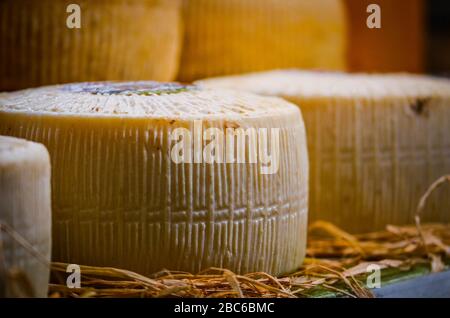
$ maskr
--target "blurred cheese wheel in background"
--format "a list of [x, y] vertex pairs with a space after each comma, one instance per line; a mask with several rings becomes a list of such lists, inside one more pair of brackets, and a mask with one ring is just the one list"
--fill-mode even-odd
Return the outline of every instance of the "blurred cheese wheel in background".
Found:
[[182, 81], [189, 81], [205, 77], [279, 68], [314, 68], [336, 70], [346, 69], [346, 25], [345, 10], [343, 2], [335, 0], [186, 0], [184, 9], [185, 33], [180, 69], [178, 79]]
[[[181, 29], [180, 2], [176, 0], [122, 0], [96, 1], [80, 0], [75, 2], [67, 0], [0, 0], [0, 90], [12, 90], [49, 84], [80, 81], [117, 80], [134, 80], [147, 79], [164, 81], [173, 79], [177, 72], [181, 39]], [[66, 12], [70, 3], [78, 4], [80, 8], [81, 28], [68, 28], [66, 21], [75, 11]], [[75, 22], [70, 17], [69, 22]]]
[[[291, 70], [266, 72], [198, 81], [200, 85], [212, 88], [232, 88], [265, 95], [282, 97], [298, 105], [304, 117], [306, 127], [310, 162], [310, 218], [314, 220], [321, 219], [332, 222], [342, 228], [354, 232], [366, 232], [383, 229], [388, 224], [411, 224], [419, 199], [433, 181], [450, 172], [450, 80], [408, 74], [353, 74], [318, 72], [306, 72]], [[450, 221], [450, 188], [444, 188], [434, 194], [428, 201], [424, 215], [424, 221], [445, 222]]]
[[[224, 267], [239, 273], [259, 271], [280, 274], [297, 270], [305, 256], [308, 189], [308, 161], [304, 124], [298, 107], [281, 99], [177, 84], [150, 82], [99, 82], [50, 86], [0, 94], [0, 133], [41, 142], [47, 146], [52, 160], [53, 208], [53, 259], [70, 263], [117, 267], [149, 274], [164, 268], [194, 272], [210, 267]], [[263, 160], [238, 162], [218, 160], [213, 162], [175, 162], [173, 156], [174, 132], [188, 131], [196, 141], [195, 124], [198, 120], [204, 128], [197, 136], [206, 136], [209, 127], [225, 134], [259, 128], [279, 131], [278, 140], [268, 136], [275, 171], [262, 175]], [[247, 157], [256, 153], [244, 134], [244, 146], [237, 140], [231, 145]], [[212, 144], [204, 137], [200, 149]], [[258, 159], [264, 150], [258, 146]], [[274, 142], [279, 146], [279, 151], [274, 150]], [[224, 151], [214, 150], [218, 155]]]

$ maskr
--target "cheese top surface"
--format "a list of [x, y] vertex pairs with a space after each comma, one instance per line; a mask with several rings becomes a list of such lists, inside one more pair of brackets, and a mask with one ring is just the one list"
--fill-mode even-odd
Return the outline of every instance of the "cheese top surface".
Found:
[[136, 117], [186, 119], [199, 119], [230, 118], [237, 119], [267, 117], [282, 113], [291, 113], [297, 111], [295, 106], [279, 98], [257, 96], [252, 94], [228, 90], [219, 90], [175, 83], [164, 83], [148, 82], [93, 82], [48, 86], [0, 94], [0, 112], [21, 112], [41, 114], [53, 114], [104, 117]]
[[291, 70], [276, 70], [276, 71], [253, 73], [242, 75], [212, 78], [196, 82], [199, 86], [207, 87], [237, 89], [256, 93], [277, 96], [311, 98], [333, 97], [352, 98], [372, 98], [370, 99], [397, 97], [403, 98], [408, 97], [414, 98], [438, 96], [450, 96], [450, 80], [433, 77], [400, 73], [386, 74], [365, 74], [361, 73], [349, 74], [338, 72], [318, 72]]
[[0, 136], [0, 165], [2, 166], [24, 161], [31, 161], [38, 156], [44, 156], [44, 158], [49, 157], [46, 148], [41, 144], [33, 142], [18, 138], [6, 136]]

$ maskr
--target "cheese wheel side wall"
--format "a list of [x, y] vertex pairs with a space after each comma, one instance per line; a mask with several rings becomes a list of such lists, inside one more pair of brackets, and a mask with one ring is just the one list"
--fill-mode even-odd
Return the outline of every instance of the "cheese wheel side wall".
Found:
[[151, 80], [169, 81], [174, 79], [178, 70], [178, 64], [181, 45], [181, 8], [178, 0], [125, 0], [95, 1], [81, 0], [77, 2], [81, 10], [81, 29], [71, 29], [66, 26], [66, 21], [71, 13], [66, 13], [66, 7], [74, 1], [58, 0], [6, 0], [0, 2], [0, 39], [2, 46], [0, 53], [0, 90], [13, 90], [50, 84], [85, 81], [118, 80]]
[[[450, 100], [442, 98], [432, 98], [419, 113], [415, 107], [421, 100], [400, 99], [373, 100], [369, 98], [357, 101], [350, 99], [297, 99], [290, 97], [286, 99], [301, 106], [307, 130], [309, 151], [311, 166], [310, 216], [312, 220], [323, 219], [334, 223], [349, 231], [359, 233], [383, 229], [388, 224], [414, 224], [414, 215], [420, 198], [431, 183], [444, 174], [450, 172]], [[445, 222], [450, 221], [450, 190], [444, 187], [433, 194], [428, 201], [423, 217], [424, 221]]]
[[[74, 116], [23, 114], [0, 112], [0, 133], [18, 136], [43, 143], [48, 147], [53, 163], [53, 260], [73, 263], [120, 267], [146, 274], [166, 268], [194, 272], [212, 266], [224, 267], [240, 273], [256, 271], [264, 271], [274, 274], [286, 273], [299, 267], [305, 254], [308, 192], [308, 163], [304, 125], [296, 108], [291, 115], [275, 115], [263, 121], [248, 119], [236, 124], [241, 127], [280, 127], [280, 165], [278, 173], [271, 175], [260, 175], [258, 164], [176, 164], [168, 160], [169, 146], [168, 133], [176, 127], [192, 128], [192, 121], [168, 121], [163, 119], [103, 118], [96, 119]], [[227, 127], [228, 123], [220, 120], [204, 120], [204, 126]]]
[[[0, 143], [6, 143], [11, 144], [11, 151], [5, 151], [3, 156], [0, 152], [0, 222], [11, 228], [27, 241], [47, 261], [47, 265], [34, 255], [16, 240], [6, 231], [1, 231], [0, 236], [2, 264], [6, 266], [0, 273], [0, 279], [4, 284], [6, 297], [30, 296], [41, 297], [46, 297], [48, 288], [50, 255], [51, 251], [51, 201], [50, 178], [50, 164], [48, 152], [43, 145], [28, 142], [14, 138], [0, 136]], [[22, 290], [21, 282], [8, 274], [14, 270], [25, 275], [26, 279], [30, 284], [32, 290]]]
[[206, 77], [280, 68], [298, 67], [302, 68], [338, 70], [346, 69], [346, 27], [346, 14], [343, 2], [334, 0], [216, 0], [187, 0], [184, 7], [185, 32], [178, 79], [186, 82]]

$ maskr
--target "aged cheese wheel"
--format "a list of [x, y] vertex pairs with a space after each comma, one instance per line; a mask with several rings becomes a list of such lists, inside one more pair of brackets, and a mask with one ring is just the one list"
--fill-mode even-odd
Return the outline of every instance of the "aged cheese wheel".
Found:
[[213, 76], [263, 70], [294, 67], [339, 70], [346, 68], [346, 24], [344, 4], [339, 0], [186, 0], [184, 8], [185, 34], [178, 80], [187, 81]]
[[[375, 75], [291, 71], [267, 72], [205, 80], [202, 85], [210, 87], [236, 88], [261, 94], [281, 96], [300, 106], [306, 125], [311, 168], [310, 189], [310, 219], [326, 219], [352, 232], [370, 231], [383, 228], [388, 224], [398, 224], [413, 223], [413, 216], [420, 197], [435, 179], [450, 172], [450, 80], [403, 74]], [[441, 189], [429, 199], [424, 220], [445, 222], [450, 220], [450, 189]]]
[[[61, 0], [0, 0], [0, 40], [2, 48], [0, 52], [0, 91], [21, 89], [43, 85], [82, 81], [117, 80], [158, 80], [162, 81], [173, 80], [178, 70], [178, 63], [181, 44], [181, 10], [179, 0], [121, 0], [97, 1], [81, 0], [77, 1]], [[81, 28], [76, 28], [79, 20]]]
[[50, 164], [49, 155], [44, 145], [11, 137], [0, 136], [0, 297], [46, 297], [48, 287], [51, 244], [51, 202], [50, 179]]
[[[263, 271], [278, 274], [294, 270], [301, 264], [305, 251], [307, 212], [308, 166], [304, 125], [298, 107], [280, 99], [169, 83], [141, 82], [103, 82], [44, 87], [0, 95], [0, 133], [17, 136], [41, 142], [49, 148], [53, 170], [53, 259], [73, 263], [120, 267], [146, 274], [165, 268], [195, 272], [214, 265], [238, 272]], [[279, 149], [278, 168], [269, 173], [263, 172], [269, 161], [250, 161], [250, 153], [260, 155], [248, 140], [240, 149], [248, 159], [236, 163], [226, 160], [206, 160], [205, 153], [225, 153], [207, 147], [215, 138], [205, 136], [209, 128], [242, 131], [266, 129], [271, 150]], [[181, 131], [192, 133], [190, 144], [178, 152], [176, 134]], [[272, 131], [278, 131], [278, 141], [271, 137]], [[176, 159], [179, 153], [192, 161]], [[242, 145], [236, 138], [231, 149]]]

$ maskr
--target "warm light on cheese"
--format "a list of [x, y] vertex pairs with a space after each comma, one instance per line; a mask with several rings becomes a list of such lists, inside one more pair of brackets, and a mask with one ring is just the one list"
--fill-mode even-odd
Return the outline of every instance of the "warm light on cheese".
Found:
[[[193, 86], [147, 82], [130, 83], [96, 83], [46, 87], [0, 95], [0, 133], [18, 136], [41, 142], [48, 147], [52, 161], [54, 259], [73, 263], [121, 267], [147, 274], [164, 268], [194, 272], [212, 266], [224, 267], [238, 272], [261, 271], [278, 274], [294, 270], [301, 264], [305, 252], [307, 212], [308, 170], [307, 152], [303, 120], [297, 107], [280, 99], [228, 91], [203, 89]], [[195, 125], [200, 122], [205, 135], [207, 128], [228, 129], [279, 128], [279, 166], [275, 173], [264, 174], [259, 149], [255, 153], [258, 159], [255, 163], [208, 162], [207, 160], [175, 163], [171, 156], [174, 145], [173, 132], [177, 130], [192, 132], [193, 143], [196, 138]], [[201, 150], [207, 149], [207, 140], [203, 138]], [[247, 146], [244, 151], [248, 158], [250, 151]]]
[[[0, 291], [0, 297], [46, 297], [48, 288], [51, 241], [51, 202], [50, 179], [50, 164], [48, 152], [43, 145], [16, 138], [0, 136], [0, 273], [0, 280], [2, 287]], [[27, 243], [23, 244], [24, 239]]]
[[43, 85], [85, 81], [114, 80], [157, 80], [162, 81], [173, 80], [177, 73], [182, 37], [181, 4], [179, 0], [111, 0], [105, 1], [79, 0], [75, 1], [55, 0], [1, 0], [0, 5], [0, 91], [21, 89]]
[[204, 77], [281, 68], [300, 67], [298, 68], [339, 70], [346, 69], [346, 21], [344, 4], [339, 0], [186, 0], [184, 10], [184, 42], [178, 79], [182, 81], [191, 81]]
[[[450, 80], [403, 74], [373, 75], [293, 71], [276, 71], [211, 79], [199, 82], [203, 86], [210, 87], [233, 88], [265, 95], [280, 96], [300, 106], [305, 121], [309, 150], [311, 170], [310, 218], [330, 221], [348, 230], [356, 232], [370, 231], [383, 228], [387, 224], [402, 224], [414, 222], [413, 216], [421, 195], [435, 179], [450, 172]], [[450, 221], [450, 189], [441, 189], [430, 198], [424, 215], [424, 221]]]

